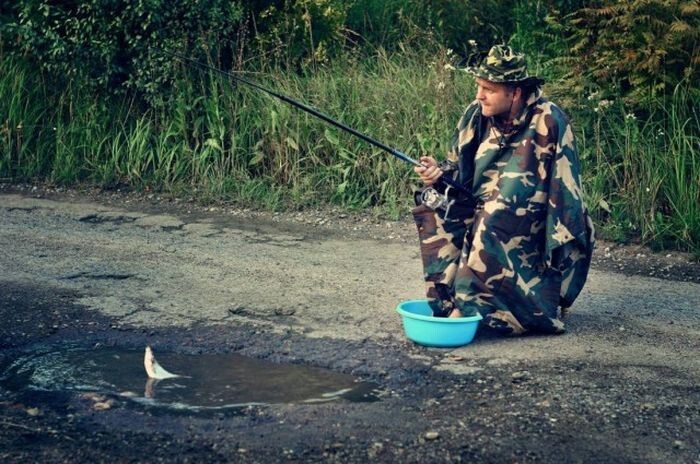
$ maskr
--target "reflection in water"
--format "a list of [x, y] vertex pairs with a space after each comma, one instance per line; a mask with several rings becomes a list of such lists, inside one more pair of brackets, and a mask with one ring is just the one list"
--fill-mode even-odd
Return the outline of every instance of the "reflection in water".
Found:
[[[144, 368], [143, 351], [109, 347], [91, 349], [68, 347], [30, 354], [15, 360], [0, 375], [0, 385], [14, 391], [37, 390], [57, 390], [90, 391], [117, 394], [148, 405], [190, 410], [233, 408], [256, 404], [297, 403], [316, 403], [328, 401], [377, 401], [376, 385], [358, 381], [351, 376], [324, 369], [293, 365], [278, 364], [249, 358], [235, 354], [216, 354], [188, 355], [169, 353], [159, 353], [159, 360], [173, 372], [187, 373], [187, 377], [177, 377], [160, 380], [147, 378]], [[143, 396], [133, 393], [143, 391]]]
[[155, 394], [155, 387], [159, 381], [159, 379], [155, 379], [149, 377], [146, 382], [144, 389], [144, 397], [147, 398], [154, 398]]

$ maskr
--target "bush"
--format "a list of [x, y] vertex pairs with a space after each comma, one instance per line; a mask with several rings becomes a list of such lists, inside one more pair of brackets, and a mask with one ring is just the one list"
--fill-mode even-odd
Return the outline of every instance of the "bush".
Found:
[[172, 48], [187, 50], [200, 46], [210, 47], [215, 44], [222, 49], [235, 49], [239, 37], [238, 32], [243, 10], [238, 3], [227, 0], [102, 0], [70, 1], [21, 0], [5, 7], [0, 31], [6, 53], [33, 57], [42, 71], [46, 72], [58, 86], [80, 78], [93, 91], [107, 91], [111, 93], [123, 93], [129, 88], [148, 95], [154, 95], [170, 79], [172, 63], [170, 58], [157, 53], [157, 48]]
[[344, 43], [346, 14], [349, 7], [349, 2], [338, 0], [256, 0], [245, 3], [245, 29], [253, 29], [252, 37], [256, 55], [268, 61], [267, 57], [272, 57], [273, 61], [284, 64], [289, 68], [296, 66], [327, 62], [336, 53], [341, 49]]
[[697, 44], [700, 37], [700, 6], [697, 1], [675, 0], [600, 0], [567, 16], [564, 20], [571, 52], [566, 64], [569, 72], [564, 76], [595, 87], [614, 97], [623, 97], [629, 105], [641, 110], [659, 97], [668, 98], [682, 81], [694, 83], [691, 91], [698, 98], [697, 83], [700, 77], [700, 49]]
[[361, 37], [361, 42], [394, 50], [401, 43], [409, 42], [414, 35], [421, 32], [432, 33], [443, 45], [466, 54], [468, 40], [476, 40], [483, 49], [504, 41], [511, 35], [513, 28], [512, 10], [514, 1], [483, 0], [478, 2], [473, 0], [466, 0], [458, 2], [429, 2], [417, 0], [355, 0], [348, 12], [347, 27]]

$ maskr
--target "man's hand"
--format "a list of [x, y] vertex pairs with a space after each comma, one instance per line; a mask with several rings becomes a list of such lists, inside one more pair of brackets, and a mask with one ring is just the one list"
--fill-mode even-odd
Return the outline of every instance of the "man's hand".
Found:
[[443, 172], [437, 165], [436, 159], [427, 156], [423, 156], [419, 159], [423, 167], [417, 167], [419, 166], [414, 167], [414, 171], [420, 176], [422, 182], [427, 186], [431, 186], [442, 176]]

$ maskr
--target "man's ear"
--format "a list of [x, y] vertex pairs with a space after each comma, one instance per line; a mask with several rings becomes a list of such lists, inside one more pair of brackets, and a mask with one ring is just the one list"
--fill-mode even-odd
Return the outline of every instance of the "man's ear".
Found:
[[518, 86], [514, 88], [513, 93], [513, 99], [516, 100], [521, 99], [523, 93], [522, 88], [523, 87]]

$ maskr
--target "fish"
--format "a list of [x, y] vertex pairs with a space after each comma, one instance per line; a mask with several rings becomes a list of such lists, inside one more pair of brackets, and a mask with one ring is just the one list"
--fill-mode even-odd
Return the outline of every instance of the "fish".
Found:
[[144, 362], [144, 366], [149, 379], [153, 379], [160, 380], [164, 379], [182, 377], [181, 375], [171, 373], [165, 369], [159, 364], [155, 358], [152, 350], [150, 346], [146, 346], [145, 351]]

